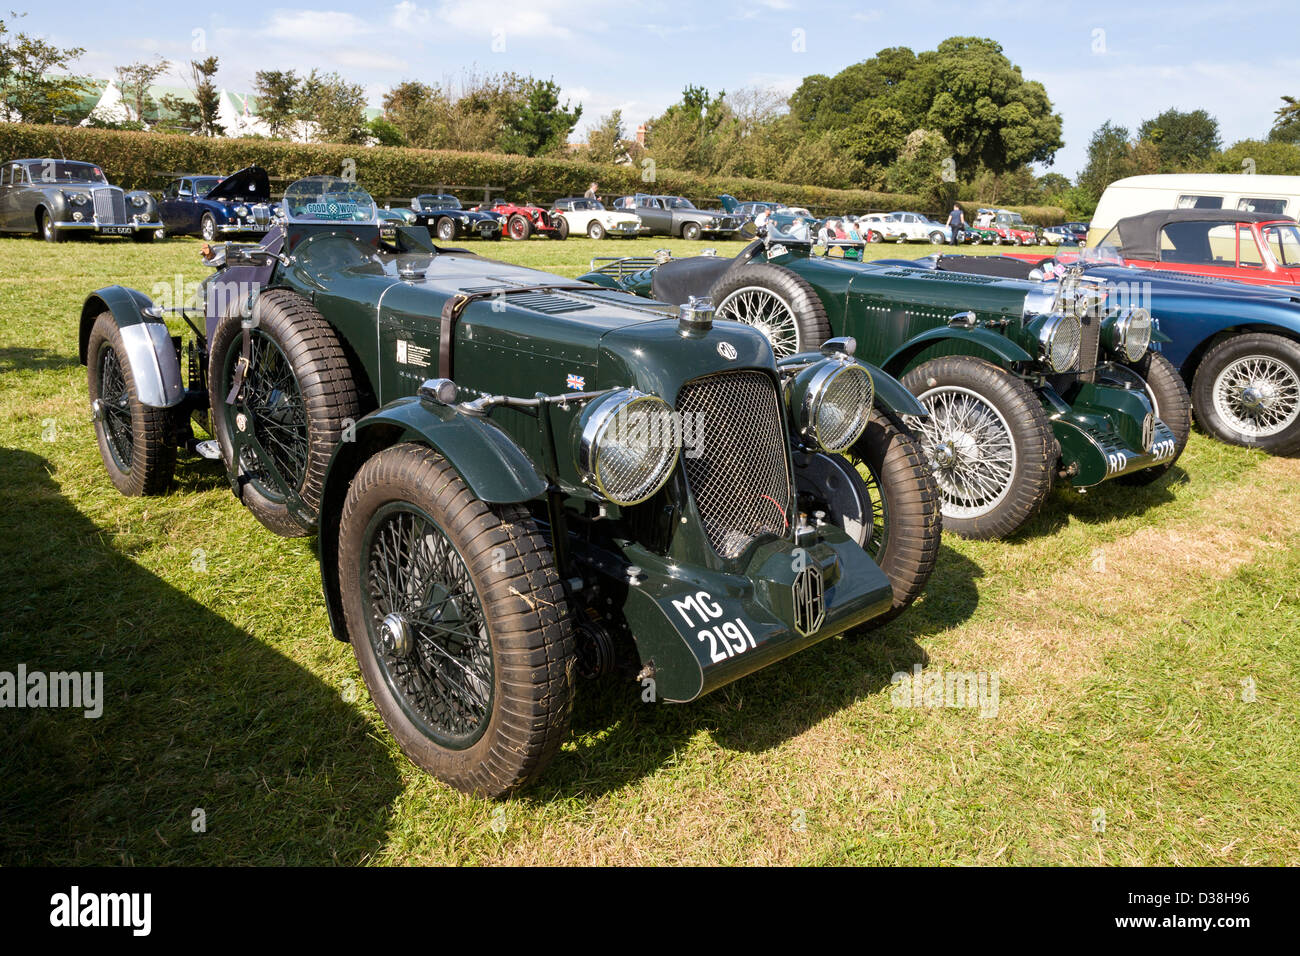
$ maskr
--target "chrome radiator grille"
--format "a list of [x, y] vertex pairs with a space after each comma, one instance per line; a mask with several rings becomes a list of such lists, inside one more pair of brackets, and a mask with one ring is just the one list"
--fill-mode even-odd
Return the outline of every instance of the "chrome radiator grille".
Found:
[[115, 187], [102, 187], [92, 190], [93, 206], [95, 218], [98, 222], [108, 224], [126, 224], [126, 215], [124, 195], [122, 191]]
[[1098, 362], [1101, 317], [1091, 310], [1081, 318], [1082, 326], [1082, 337], [1077, 368], [1085, 372], [1076, 378], [1080, 381], [1095, 381], [1095, 368]]
[[270, 210], [268, 204], [260, 203], [251, 207], [252, 217], [255, 223], [259, 225], [267, 225], [270, 221]]
[[693, 432], [696, 441], [686, 447], [681, 460], [708, 539], [723, 558], [737, 557], [755, 536], [765, 533], [784, 535], [792, 502], [786, 436], [781, 422], [779, 400], [774, 383], [767, 375], [756, 371], [736, 371], [711, 375], [686, 384], [678, 396], [677, 409], [683, 416], [688, 438]]

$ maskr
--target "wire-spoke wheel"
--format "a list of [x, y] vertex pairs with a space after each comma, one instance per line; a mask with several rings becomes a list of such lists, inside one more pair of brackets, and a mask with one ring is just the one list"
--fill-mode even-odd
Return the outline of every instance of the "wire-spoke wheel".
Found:
[[[240, 499], [264, 525], [283, 536], [300, 536], [310, 532], [302, 516], [314, 517], [319, 507], [325, 469], [347, 423], [360, 417], [359, 401], [353, 375], [336, 333], [313, 306], [300, 296], [282, 289], [262, 293], [254, 312], [255, 324], [249, 331], [249, 364], [233, 404], [227, 402], [243, 352], [243, 328], [239, 314], [220, 319], [212, 338], [209, 383], [213, 425], [227, 467], [240, 477]], [[251, 434], [271, 461], [264, 461], [244, 437]], [[267, 464], [271, 463], [289, 488], [280, 487]], [[238, 463], [234, 461], [237, 435], [242, 449]]]
[[175, 469], [176, 453], [167, 410], [145, 406], [139, 401], [136, 384], [118, 326], [111, 313], [105, 312], [96, 319], [87, 342], [88, 387], [97, 441], [102, 459], [112, 481], [122, 494], [131, 496], [161, 494], [169, 486]]
[[741, 322], [753, 326], [767, 337], [777, 359], [816, 349], [830, 337], [830, 326], [820, 299], [806, 281], [789, 270], [766, 263], [750, 264], [725, 272], [711, 290], [717, 318]]
[[1059, 453], [1050, 425], [1033, 390], [1024, 382], [992, 363], [966, 355], [932, 360], [906, 374], [902, 382], [927, 407], [929, 417], [914, 424], [938, 486], [945, 528], [968, 537], [989, 538], [1010, 535], [1038, 510], [1051, 489], [1054, 466]]
[[570, 614], [551, 550], [527, 509], [514, 505], [489, 505], [479, 499], [441, 455], [422, 445], [402, 444], [381, 451], [362, 466], [350, 486], [338, 525], [338, 580], [348, 636], [374, 703], [405, 754], [418, 766], [460, 790], [496, 797], [510, 792], [539, 775], [558, 750], [567, 732], [576, 672], [576, 653]]
[[1208, 352], [1198, 368], [1193, 382], [1192, 397], [1197, 420], [1218, 438], [1231, 443], [1256, 447], [1278, 454], [1289, 454], [1300, 451], [1300, 344], [1281, 336], [1265, 333], [1248, 333], [1225, 339]]

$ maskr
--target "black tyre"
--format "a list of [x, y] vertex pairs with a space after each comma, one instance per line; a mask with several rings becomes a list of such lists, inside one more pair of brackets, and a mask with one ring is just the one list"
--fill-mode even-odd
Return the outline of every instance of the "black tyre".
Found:
[[[221, 319], [212, 337], [209, 382], [213, 429], [228, 469], [234, 458], [233, 436], [242, 426], [254, 434], [307, 512], [313, 517], [319, 507], [325, 469], [345, 427], [359, 416], [359, 402], [353, 375], [336, 333], [311, 304], [293, 292], [274, 289], [259, 296], [251, 338], [251, 362], [235, 404], [226, 404], [242, 349], [242, 326], [238, 314]], [[301, 536], [309, 532], [291, 513], [288, 499], [278, 488], [266, 466], [250, 453], [239, 463], [241, 500], [267, 528], [283, 536]]]
[[825, 510], [828, 520], [840, 527], [860, 544], [887, 575], [894, 590], [894, 601], [890, 612], [871, 621], [870, 626], [882, 625], [910, 605], [920, 594], [935, 566], [941, 541], [942, 521], [938, 490], [919, 443], [879, 411], [875, 411], [858, 443], [843, 457], [820, 453], [808, 456], [796, 472], [800, 493], [811, 498], [811, 510]]
[[1059, 450], [1049, 422], [1034, 391], [1027, 384], [991, 362], [968, 356], [936, 358], [907, 373], [901, 381], [927, 408], [931, 415], [915, 426], [935, 477], [942, 503], [944, 528], [966, 537], [984, 539], [1004, 537], [1014, 532], [1040, 508], [1051, 489]]
[[555, 228], [554, 232], [551, 234], [552, 238], [563, 240], [567, 239], [570, 233], [570, 228], [567, 219], [558, 214], [552, 217], [552, 222]]
[[517, 213], [511, 216], [507, 223], [507, 230], [511, 239], [520, 241], [529, 239], [533, 231], [533, 226], [530, 220], [526, 216]]
[[202, 237], [205, 241], [212, 242], [217, 239], [217, 226], [215, 219], [211, 213], [204, 213], [201, 219], [200, 228], [200, 232]]
[[64, 237], [63, 231], [57, 228], [51, 215], [46, 210], [41, 210], [38, 214], [38, 232], [45, 241], [53, 243], [57, 243], [63, 241]]
[[829, 322], [820, 299], [807, 281], [788, 269], [767, 263], [751, 263], [725, 272], [711, 289], [717, 318], [743, 322], [757, 328], [767, 336], [778, 358], [816, 349], [831, 336]]
[[702, 232], [702, 226], [697, 222], [688, 222], [683, 225], [681, 235], [684, 240], [697, 240], [701, 238]]
[[929, 240], [931, 244], [945, 244], [947, 241], [943, 233], [938, 231], [934, 231], [929, 234]]
[[870, 243], [880, 243], [883, 239], [882, 234], [873, 230], [868, 230], [867, 235], [867, 241]]
[[1154, 413], [1171, 429], [1175, 439], [1175, 453], [1169, 460], [1155, 467], [1119, 476], [1117, 482], [1128, 485], [1141, 486], [1150, 484], [1168, 472], [1182, 454], [1190, 435], [1192, 419], [1190, 398], [1187, 387], [1171, 362], [1160, 353], [1150, 351], [1138, 362], [1127, 365], [1147, 382], [1147, 395], [1152, 404]]
[[437, 238], [442, 241], [451, 241], [455, 239], [457, 234], [457, 224], [451, 217], [442, 217], [437, 220], [435, 228], [435, 234]]
[[363, 465], [352, 483], [343, 507], [339, 531], [339, 578], [346, 628], [368, 689], [384, 721], [409, 760], [457, 789], [492, 797], [507, 794], [535, 778], [551, 760], [566, 736], [574, 689], [576, 654], [571, 620], [551, 550], [527, 510], [519, 506], [490, 506], [477, 499], [445, 459], [424, 445], [402, 444], [382, 451]]
[[152, 230], [137, 231], [132, 234], [132, 240], [136, 243], [146, 244], [154, 242], [155, 237], [155, 232]]
[[1273, 454], [1288, 455], [1300, 452], [1300, 343], [1278, 335], [1267, 333], [1246, 333], [1227, 338], [1210, 349], [1196, 369], [1191, 392], [1196, 420], [1215, 437], [1227, 443], [1258, 448]]
[[88, 391], [95, 419], [94, 428], [101, 457], [113, 483], [123, 495], [133, 496], [162, 494], [169, 486], [175, 471], [176, 453], [168, 410], [142, 406], [118, 326], [108, 311], [95, 319], [87, 344]]
[[590, 239], [597, 240], [605, 239], [606, 231], [603, 225], [595, 220], [591, 220], [587, 228], [587, 234]]

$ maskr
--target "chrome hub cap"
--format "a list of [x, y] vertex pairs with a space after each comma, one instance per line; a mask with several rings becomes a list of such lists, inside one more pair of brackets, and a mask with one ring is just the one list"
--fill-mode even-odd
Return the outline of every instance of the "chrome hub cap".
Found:
[[917, 422], [942, 498], [942, 512], [945, 517], [964, 519], [980, 517], [994, 510], [1009, 494], [1018, 459], [1009, 424], [999, 411], [978, 394], [966, 388], [941, 386], [928, 390], [918, 397], [931, 413], [926, 421]]
[[800, 351], [797, 322], [793, 310], [779, 297], [770, 291], [759, 287], [744, 287], [728, 295], [716, 308], [715, 317], [745, 323], [761, 331], [771, 344], [775, 355], [778, 359], [796, 354]]
[[1231, 427], [1250, 438], [1268, 438], [1286, 430], [1300, 418], [1300, 373], [1279, 360], [1268, 356], [1257, 355], [1244, 357], [1231, 363], [1220, 372], [1213, 385], [1212, 398], [1215, 410]]
[[404, 657], [408, 656], [412, 647], [410, 625], [404, 616], [395, 612], [386, 615], [382, 620], [379, 630], [380, 641], [387, 652], [398, 657]]

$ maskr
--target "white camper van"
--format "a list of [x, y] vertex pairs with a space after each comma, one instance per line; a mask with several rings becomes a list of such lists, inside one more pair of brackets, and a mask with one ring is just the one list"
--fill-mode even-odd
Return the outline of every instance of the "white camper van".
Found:
[[1182, 208], [1218, 209], [1261, 213], [1273, 216], [1300, 219], [1300, 176], [1233, 174], [1161, 174], [1137, 176], [1118, 180], [1106, 187], [1090, 223], [1087, 244], [1093, 247], [1121, 218], [1159, 210]]

